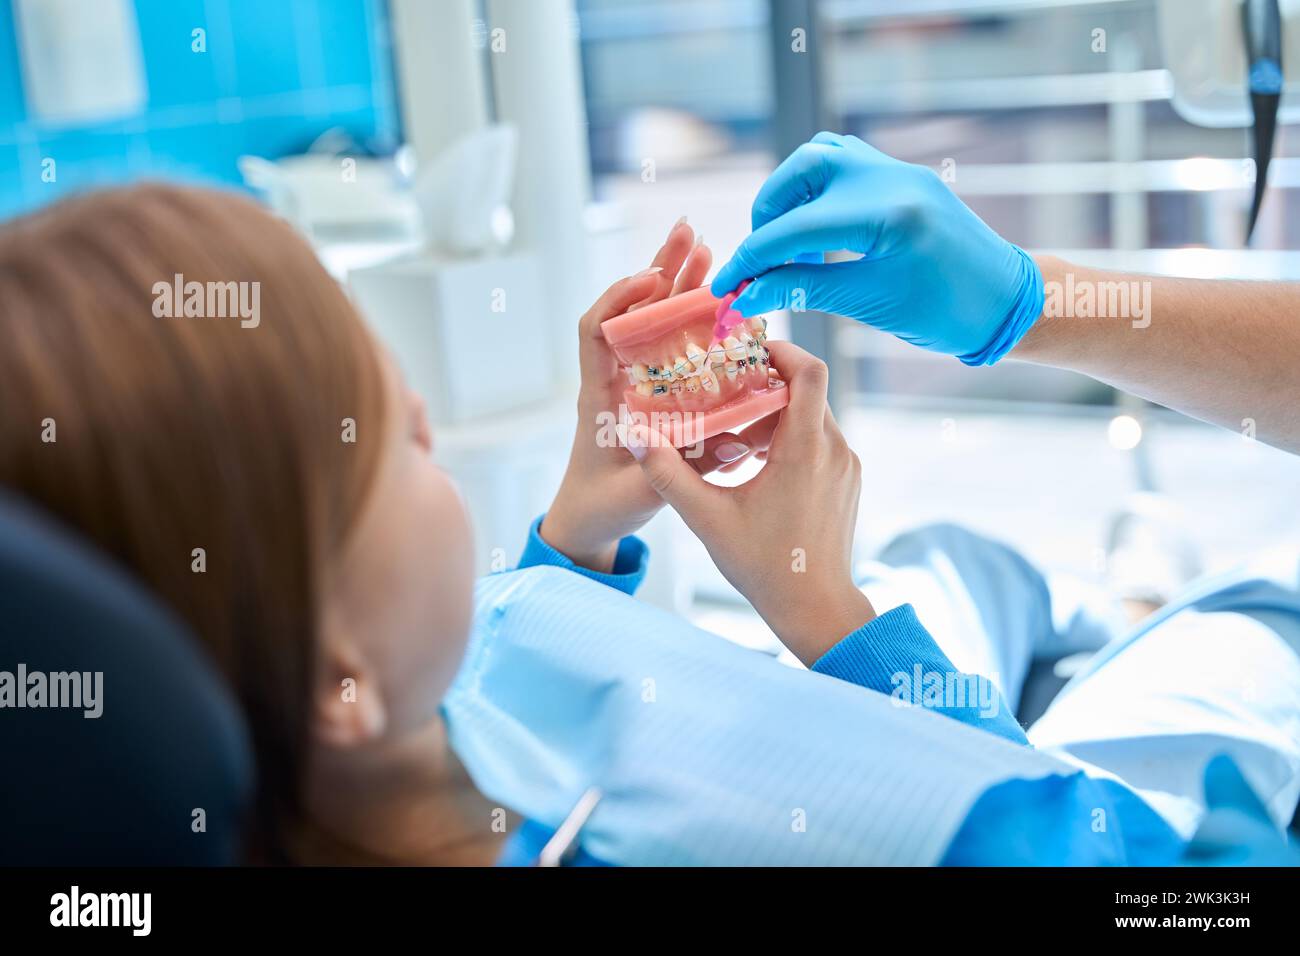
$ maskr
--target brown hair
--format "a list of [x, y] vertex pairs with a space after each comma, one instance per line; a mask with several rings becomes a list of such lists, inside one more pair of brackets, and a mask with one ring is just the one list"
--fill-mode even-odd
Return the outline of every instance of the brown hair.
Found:
[[[242, 197], [213, 191], [144, 184], [68, 200], [0, 228], [0, 299], [4, 346], [0, 350], [0, 482], [59, 517], [133, 572], [194, 629], [241, 701], [253, 739], [260, 781], [250, 836], [260, 858], [281, 859], [283, 840], [301, 816], [320, 590], [332, 555], [337, 555], [360, 508], [377, 459], [383, 411], [382, 375], [373, 341], [344, 293], [291, 228]], [[234, 317], [156, 317], [157, 283], [173, 286], [180, 275], [185, 283], [260, 283], [260, 323]], [[344, 442], [344, 418], [356, 421], [355, 442]], [[196, 548], [205, 549], [206, 572], [195, 573]]]

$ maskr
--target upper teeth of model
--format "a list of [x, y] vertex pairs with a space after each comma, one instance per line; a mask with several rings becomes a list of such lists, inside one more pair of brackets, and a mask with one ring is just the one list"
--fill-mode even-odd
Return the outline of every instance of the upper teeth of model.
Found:
[[727, 337], [707, 352], [695, 342], [688, 342], [680, 354], [665, 357], [657, 363], [636, 363], [627, 368], [629, 380], [643, 396], [677, 393], [710, 392], [718, 389], [720, 374], [731, 380], [761, 366], [765, 376], [769, 353], [765, 347], [767, 321], [758, 317], [738, 327]]

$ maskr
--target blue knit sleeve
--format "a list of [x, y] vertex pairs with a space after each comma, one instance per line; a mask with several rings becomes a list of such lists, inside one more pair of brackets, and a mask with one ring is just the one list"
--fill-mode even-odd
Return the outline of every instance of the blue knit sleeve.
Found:
[[902, 705], [918, 705], [1025, 745], [1028, 739], [995, 685], [984, 677], [959, 672], [919, 621], [911, 605], [907, 603], [872, 620], [842, 639], [815, 663], [811, 669], [891, 696]]
[[578, 566], [566, 556], [549, 545], [540, 537], [539, 530], [544, 515], [537, 518], [530, 527], [528, 539], [517, 567], [521, 569], [541, 565], [549, 565], [561, 567], [629, 594], [634, 594], [645, 576], [649, 557], [649, 549], [642, 540], [632, 535], [620, 540], [612, 572], [603, 573]]

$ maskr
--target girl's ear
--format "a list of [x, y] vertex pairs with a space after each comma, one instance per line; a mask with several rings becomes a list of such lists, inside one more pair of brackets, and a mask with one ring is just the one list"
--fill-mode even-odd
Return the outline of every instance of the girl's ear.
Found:
[[311, 732], [314, 739], [323, 746], [342, 749], [363, 745], [382, 736], [386, 725], [386, 708], [378, 683], [359, 655], [351, 651], [347, 644], [326, 640], [322, 653], [317, 684], [313, 692], [313, 711]]

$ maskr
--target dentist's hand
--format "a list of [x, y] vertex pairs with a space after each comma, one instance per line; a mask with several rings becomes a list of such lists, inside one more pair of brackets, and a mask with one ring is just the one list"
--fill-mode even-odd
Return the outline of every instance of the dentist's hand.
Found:
[[[747, 317], [778, 308], [809, 309], [848, 316], [931, 351], [955, 355], [969, 365], [992, 364], [1008, 352], [1036, 320], [1043, 308], [1043, 281], [1036, 263], [1022, 250], [998, 236], [948, 189], [932, 170], [892, 159], [855, 137], [823, 132], [788, 156], [762, 187], [752, 207], [752, 232], [714, 279], [711, 290], [719, 297], [735, 289], [743, 280], [758, 277], [737, 299], [734, 307]], [[842, 249], [863, 255], [859, 260], [826, 264], [808, 259]]]
[[[612, 569], [620, 538], [635, 532], [661, 508], [664, 502], [647, 483], [636, 463], [614, 431], [627, 382], [600, 330], [601, 322], [627, 311], [701, 286], [712, 262], [712, 254], [683, 220], [673, 226], [649, 269], [614, 283], [579, 321], [579, 351], [581, 382], [578, 403], [578, 424], [569, 462], [561, 487], [539, 530], [543, 540], [581, 566], [606, 573]], [[740, 465], [749, 455], [767, 448], [774, 422], [766, 420], [750, 426], [742, 436], [726, 432], [706, 440], [690, 459], [690, 468], [700, 473]]]
[[768, 342], [772, 360], [792, 392], [772, 435], [765, 465], [756, 476], [734, 489], [708, 483], [672, 447], [642, 426], [629, 427], [628, 444], [651, 485], [682, 517], [705, 545], [722, 574], [745, 596], [783, 642], [803, 663], [811, 665], [838, 641], [877, 615], [851, 578], [851, 553], [861, 485], [861, 464], [847, 444], [826, 404], [827, 370], [825, 363], [788, 342]]

